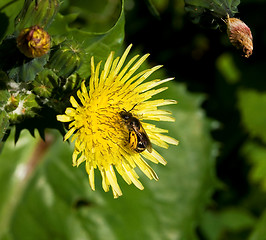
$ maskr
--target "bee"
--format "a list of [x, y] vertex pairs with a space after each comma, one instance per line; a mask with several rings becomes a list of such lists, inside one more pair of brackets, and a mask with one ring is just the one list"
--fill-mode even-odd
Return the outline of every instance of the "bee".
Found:
[[128, 111], [124, 110], [119, 113], [121, 117], [124, 121], [129, 131], [129, 144], [132, 149], [139, 153], [143, 152], [146, 148], [151, 154], [152, 150], [152, 145], [146, 132], [138, 119], [132, 115], [133, 114], [129, 112], [137, 105], [134, 105], [132, 109]]

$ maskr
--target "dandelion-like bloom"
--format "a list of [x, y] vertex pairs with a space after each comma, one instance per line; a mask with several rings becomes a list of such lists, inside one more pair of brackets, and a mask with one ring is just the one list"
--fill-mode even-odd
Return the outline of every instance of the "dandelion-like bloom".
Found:
[[[95, 68], [93, 56], [91, 59], [91, 75], [88, 92], [84, 80], [81, 85], [81, 89], [77, 93], [80, 103], [78, 103], [72, 95], [70, 98], [72, 108], [67, 108], [64, 115], [58, 115], [57, 119], [62, 122], [70, 122], [69, 129], [64, 138], [65, 141], [72, 136], [72, 141], [75, 140], [75, 147], [73, 155], [73, 165], [78, 166], [85, 161], [86, 170], [89, 176], [89, 182], [92, 190], [95, 190], [94, 171], [97, 167], [100, 171], [102, 176], [102, 186], [106, 193], [111, 185], [115, 199], [123, 194], [122, 193], [117, 181], [115, 170], [119, 173], [128, 184], [132, 183], [138, 188], [142, 190], [144, 188], [139, 180], [139, 176], [134, 169], [138, 166], [148, 178], [158, 180], [157, 175], [144, 159], [144, 158], [156, 163], [166, 164], [164, 158], [155, 150], [147, 147], [139, 151], [131, 143], [143, 141], [138, 135], [139, 131], [150, 139], [151, 143], [164, 148], [169, 148], [167, 143], [177, 145], [178, 141], [163, 134], [169, 131], [157, 127], [152, 124], [144, 122], [143, 120], [168, 121], [174, 121], [174, 118], [170, 116], [170, 112], [162, 110], [158, 110], [157, 107], [176, 103], [176, 100], [149, 100], [152, 96], [161, 92], [167, 89], [167, 87], [156, 89], [153, 88], [172, 79], [145, 81], [145, 79], [162, 66], [157, 66], [143, 71], [137, 74], [134, 74], [149, 55], [145, 55], [138, 60], [138, 55], [134, 57], [123, 67], [124, 64], [131, 47], [131, 44], [125, 51], [121, 58], [113, 59], [115, 53], [111, 52], [105, 64], [102, 72], [100, 74], [100, 69], [101, 61]], [[139, 128], [135, 128], [129, 124], [135, 121], [140, 123]], [[123, 113], [129, 113], [130, 119], [125, 120]]]

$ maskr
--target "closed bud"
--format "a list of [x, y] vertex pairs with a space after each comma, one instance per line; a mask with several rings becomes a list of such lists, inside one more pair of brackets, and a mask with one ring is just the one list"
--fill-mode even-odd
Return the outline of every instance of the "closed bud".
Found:
[[47, 53], [50, 49], [50, 35], [42, 28], [38, 26], [33, 26], [29, 28], [27, 28], [22, 30], [17, 38], [17, 46], [20, 51], [21, 52], [26, 56], [30, 58], [33, 58], [40, 57]]
[[47, 29], [54, 18], [59, 8], [60, 4], [59, 0], [25, 0], [22, 9], [18, 15], [15, 20], [15, 24], [16, 30], [21, 31], [21, 30], [30, 26], [37, 25], [43, 28]]
[[48, 67], [54, 71], [58, 76], [65, 78], [69, 77], [69, 76], [80, 68], [82, 61], [81, 59], [82, 55], [82, 50], [79, 46], [79, 44], [74, 41], [68, 40], [55, 47], [54, 49], [51, 53], [51, 55], [50, 59], [48, 63]]
[[56, 87], [58, 87], [58, 78], [56, 74], [51, 70], [49, 69], [44, 69], [43, 71], [38, 74], [32, 83], [33, 89], [33, 91], [38, 97], [43, 98], [47, 98], [51, 97], [53, 92], [54, 92]]
[[250, 29], [244, 22], [239, 19], [235, 18], [230, 18], [229, 15], [226, 21], [225, 21], [227, 25], [227, 33], [231, 43], [234, 46], [238, 49], [243, 51], [245, 57], [248, 58], [251, 54], [252, 56], [253, 46], [253, 38]]

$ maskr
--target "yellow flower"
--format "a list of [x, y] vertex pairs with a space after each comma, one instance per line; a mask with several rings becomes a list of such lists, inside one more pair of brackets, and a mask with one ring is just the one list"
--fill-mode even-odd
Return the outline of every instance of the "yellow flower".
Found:
[[[178, 141], [163, 134], [169, 131], [157, 127], [152, 124], [144, 122], [143, 120], [168, 121], [175, 121], [170, 115], [170, 111], [158, 110], [157, 107], [176, 103], [176, 100], [149, 100], [152, 96], [161, 92], [167, 89], [167, 87], [156, 89], [153, 88], [172, 79], [170, 78], [163, 80], [158, 79], [144, 82], [148, 76], [162, 66], [156, 66], [134, 75], [136, 71], [150, 54], [146, 54], [137, 61], [138, 55], [134, 57], [123, 67], [124, 63], [132, 45], [130, 45], [125, 51], [121, 58], [113, 59], [115, 52], [111, 52], [105, 64], [102, 72], [100, 74], [100, 69], [101, 61], [95, 68], [93, 56], [91, 59], [91, 75], [88, 92], [83, 80], [81, 88], [77, 93], [80, 103], [78, 103], [72, 95], [70, 98], [72, 108], [67, 108], [64, 115], [58, 115], [57, 120], [63, 122], [70, 122], [69, 129], [64, 138], [65, 141], [72, 136], [72, 141], [76, 140], [73, 156], [73, 165], [78, 166], [85, 161], [86, 170], [89, 176], [89, 182], [92, 190], [95, 190], [94, 175], [94, 169], [98, 168], [102, 176], [102, 188], [107, 192], [111, 186], [115, 198], [121, 196], [122, 192], [117, 181], [115, 170], [119, 173], [128, 184], [133, 183], [138, 188], [142, 190], [144, 187], [138, 179], [139, 177], [134, 169], [138, 166], [148, 178], [158, 180], [157, 175], [147, 163], [144, 158], [156, 163], [160, 162], [165, 165], [166, 161], [158, 152], [150, 148], [143, 151], [145, 148], [139, 151], [134, 146], [134, 141], [139, 143], [142, 139], [138, 137], [138, 131], [142, 131], [142, 136], [146, 134], [152, 143], [164, 148], [168, 148], [168, 143], [177, 145]], [[126, 123], [131, 120], [138, 121], [139, 119], [140, 128], [134, 128]], [[123, 113], [130, 113], [132, 119], [127, 120], [123, 119]]]

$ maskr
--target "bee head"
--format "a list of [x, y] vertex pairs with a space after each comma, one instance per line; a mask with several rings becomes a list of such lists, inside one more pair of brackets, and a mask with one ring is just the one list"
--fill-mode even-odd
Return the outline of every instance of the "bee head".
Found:
[[119, 113], [122, 119], [125, 120], [129, 120], [132, 116], [132, 114], [124, 109], [122, 109], [124, 110]]
[[128, 111], [123, 108], [123, 109], [124, 110], [119, 113], [122, 119], [127, 121], [128, 120], [133, 117], [132, 113], [129, 112], [132, 111], [135, 107], [137, 104], [137, 103]]

